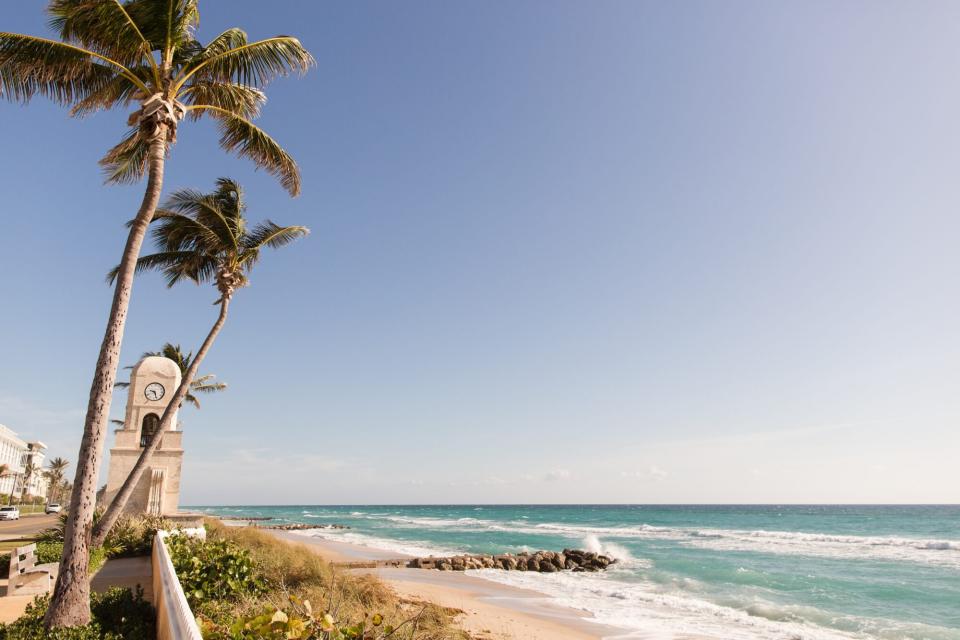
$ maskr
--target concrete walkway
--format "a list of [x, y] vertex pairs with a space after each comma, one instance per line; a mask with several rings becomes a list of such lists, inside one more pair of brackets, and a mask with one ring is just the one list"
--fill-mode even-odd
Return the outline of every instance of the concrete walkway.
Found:
[[35, 597], [26, 595], [10, 596], [6, 595], [8, 581], [7, 577], [0, 580], [0, 589], [3, 597], [0, 597], [0, 622], [6, 623], [13, 622], [23, 614], [27, 606]]
[[111, 559], [106, 562], [93, 578], [91, 582], [92, 591], [102, 593], [113, 587], [123, 587], [135, 592], [138, 584], [144, 589], [144, 599], [152, 602], [152, 566], [150, 556], [143, 557]]

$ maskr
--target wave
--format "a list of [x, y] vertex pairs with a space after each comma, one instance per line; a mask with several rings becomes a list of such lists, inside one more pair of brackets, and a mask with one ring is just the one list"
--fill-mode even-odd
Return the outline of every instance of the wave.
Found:
[[347, 530], [319, 529], [294, 530], [290, 533], [307, 537], [317, 538], [380, 550], [396, 552], [402, 556], [418, 557], [458, 555], [465, 551], [446, 547], [426, 541], [408, 541], [379, 537]]
[[960, 539], [928, 539], [888, 536], [864, 536], [788, 531], [714, 529], [671, 527], [660, 527], [646, 524], [626, 527], [603, 527], [548, 523], [542, 523], [531, 527], [517, 527], [513, 530], [518, 533], [550, 533], [580, 539], [588, 535], [628, 539], [653, 540], [673, 540], [685, 545], [724, 551], [751, 551], [777, 554], [808, 555], [847, 558], [862, 558], [927, 563], [960, 568]]
[[922, 637], [927, 640], [957, 640], [960, 635], [956, 630], [917, 623], [904, 623], [888, 620], [841, 616], [811, 607], [783, 605], [761, 600], [740, 603], [736, 606], [724, 606], [678, 591], [672, 591], [651, 583], [630, 583], [617, 580], [609, 575], [591, 575], [566, 573], [540, 574], [484, 570], [466, 572], [497, 583], [539, 591], [551, 597], [560, 605], [589, 613], [592, 621], [626, 630], [627, 634], [615, 637], [663, 638], [686, 637], [747, 640], [861, 640], [866, 637], [888, 640]]
[[[554, 535], [580, 541], [589, 536], [629, 540], [671, 540], [683, 545], [720, 551], [748, 551], [775, 554], [819, 556], [852, 559], [856, 558], [925, 563], [960, 568], [960, 539], [927, 539], [891, 536], [865, 536], [793, 531], [720, 529], [685, 527], [669, 527], [644, 524], [629, 526], [596, 526], [546, 522], [535, 524], [524, 518], [506, 521], [465, 517], [440, 517], [395, 515], [376, 515], [354, 512], [352, 516], [375, 522], [389, 523], [390, 528], [441, 530], [456, 532], [476, 532], [480, 531], [535, 535]], [[304, 514], [307, 518], [337, 518], [337, 514]]]

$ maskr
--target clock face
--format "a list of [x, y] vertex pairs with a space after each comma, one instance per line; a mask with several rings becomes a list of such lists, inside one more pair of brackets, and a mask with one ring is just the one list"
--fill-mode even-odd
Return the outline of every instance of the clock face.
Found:
[[164, 386], [157, 382], [154, 382], [147, 385], [144, 391], [145, 396], [148, 400], [155, 401], [161, 400], [165, 393]]

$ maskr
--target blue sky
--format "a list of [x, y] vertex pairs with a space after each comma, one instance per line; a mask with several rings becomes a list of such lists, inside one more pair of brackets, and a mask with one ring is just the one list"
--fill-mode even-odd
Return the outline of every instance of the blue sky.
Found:
[[[959, 5], [946, 2], [764, 3], [541, 2], [275, 3], [203, 1], [201, 40], [238, 25], [255, 38], [287, 33], [299, 36], [319, 61], [306, 78], [277, 81], [260, 122], [300, 161], [305, 193], [292, 201], [269, 176], [218, 150], [213, 125], [186, 123], [170, 155], [165, 189], [210, 187], [223, 174], [247, 186], [250, 216], [312, 227], [310, 238], [262, 260], [203, 369], [230, 383], [228, 393], [205, 399], [202, 411], [185, 410], [184, 503], [619, 502], [959, 502], [960, 344], [958, 340], [960, 90]], [[51, 444], [51, 454], [75, 458], [89, 384], [110, 297], [102, 276], [116, 261], [143, 187], [103, 187], [96, 160], [124, 132], [124, 111], [78, 120], [38, 99], [28, 106], [0, 104], [2, 214], [0, 423]], [[124, 363], [168, 340], [196, 347], [214, 318], [213, 291], [188, 285], [170, 291], [152, 274], [137, 281], [124, 348]], [[41, 1], [3, 8], [3, 30], [46, 34]], [[112, 414], [121, 418], [126, 397], [117, 393]]]

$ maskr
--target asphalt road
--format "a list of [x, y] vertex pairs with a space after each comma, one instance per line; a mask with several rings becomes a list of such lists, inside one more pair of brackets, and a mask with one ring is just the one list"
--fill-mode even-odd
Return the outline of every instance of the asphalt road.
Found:
[[0, 521], [0, 536], [7, 538], [14, 534], [23, 535], [33, 534], [49, 528], [53, 526], [57, 523], [58, 517], [57, 513], [48, 515], [39, 515], [23, 516], [20, 520], [12, 521]]

